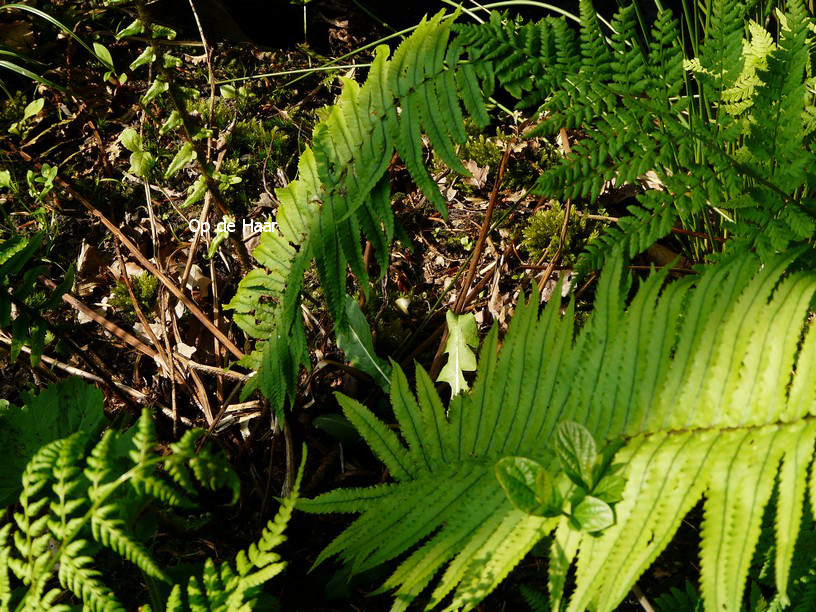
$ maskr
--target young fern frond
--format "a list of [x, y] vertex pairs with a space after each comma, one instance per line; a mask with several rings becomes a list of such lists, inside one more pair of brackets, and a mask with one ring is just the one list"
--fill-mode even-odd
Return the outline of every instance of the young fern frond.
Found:
[[[356, 512], [362, 515], [325, 550], [318, 561], [337, 554], [357, 573], [409, 553], [382, 588], [396, 591], [394, 609], [405, 609], [443, 570], [430, 596], [429, 608], [447, 601], [450, 609], [471, 609], [484, 598], [543, 536], [555, 531], [550, 568], [551, 603], [558, 605], [569, 565], [576, 560], [576, 585], [568, 609], [613, 610], [673, 537], [683, 517], [704, 497], [704, 517], [700, 550], [702, 595], [707, 609], [739, 609], [764, 510], [777, 483], [774, 584], [784, 595], [808, 486], [807, 478], [816, 439], [816, 397], [812, 382], [816, 353], [816, 334], [807, 322], [808, 307], [816, 289], [816, 276], [805, 272], [784, 273], [801, 250], [765, 263], [748, 255], [714, 266], [699, 276], [666, 283], [666, 272], [653, 273], [627, 304], [629, 284], [620, 255], [612, 259], [601, 275], [594, 312], [573, 341], [573, 307], [562, 317], [555, 300], [539, 316], [535, 297], [519, 307], [497, 356], [495, 328], [485, 339], [473, 392], [456, 396], [446, 409], [418, 365], [416, 397], [410, 392], [404, 374], [395, 367], [391, 398], [402, 441], [361, 404], [341, 396], [344, 411], [398, 482], [369, 489], [338, 490], [301, 503], [310, 512]], [[573, 421], [617, 451], [613, 463], [623, 467], [625, 482], [589, 476], [588, 495], [616, 500], [613, 524], [589, 534], [576, 528], [582, 497], [574, 497], [576, 479], [558, 458], [560, 422]], [[503, 492], [493, 467], [518, 457], [537, 460], [561, 492], [562, 504], [557, 513], [525, 513]]]
[[242, 280], [229, 308], [234, 310], [236, 324], [257, 341], [255, 350], [242, 363], [257, 372], [244, 389], [244, 397], [258, 387], [279, 411], [287, 398], [293, 399], [299, 366], [309, 366], [305, 335], [299, 306], [304, 274], [314, 259], [327, 305], [337, 330], [347, 327], [345, 307], [347, 268], [351, 267], [363, 291], [368, 292], [368, 273], [363, 262], [362, 235], [371, 241], [382, 274], [386, 268], [389, 246], [395, 235], [395, 222], [390, 205], [388, 168], [395, 150], [428, 200], [445, 215], [446, 203], [423, 161], [423, 133], [447, 167], [468, 175], [454, 147], [466, 141], [463, 107], [480, 127], [488, 122], [478, 76], [471, 65], [459, 62], [461, 47], [448, 44], [452, 19], [441, 13], [423, 22], [396, 50], [390, 60], [388, 46], [379, 46], [364, 85], [343, 78], [343, 92], [315, 128], [311, 147], [306, 149], [299, 160], [297, 179], [278, 192], [277, 231], [264, 233], [254, 255], [264, 269], [253, 271]]

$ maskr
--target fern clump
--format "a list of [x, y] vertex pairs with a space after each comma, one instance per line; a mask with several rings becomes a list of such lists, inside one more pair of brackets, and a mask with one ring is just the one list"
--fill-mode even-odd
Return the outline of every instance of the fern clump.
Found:
[[[528, 134], [556, 134], [563, 128], [580, 130], [571, 154], [543, 167], [533, 192], [561, 201], [583, 199], [591, 206], [613, 186], [633, 185], [641, 192], [616, 225], [588, 245], [578, 268], [600, 267], [606, 256], [619, 247], [632, 257], [671, 231], [678, 223], [707, 238], [705, 250], [719, 250], [715, 236], [724, 230], [732, 236], [731, 248], [752, 249], [767, 259], [796, 241], [810, 238], [816, 229], [811, 207], [810, 161], [813, 156], [812, 60], [807, 50], [814, 37], [801, 1], [790, 2], [774, 45], [753, 25], [748, 40], [742, 41], [745, 4], [734, 1], [712, 3], [710, 26], [696, 58], [685, 57], [677, 22], [669, 10], [660, 10], [645, 45], [640, 39], [633, 5], [618, 11], [608, 41], [589, 0], [581, 0], [581, 29], [577, 32], [562, 19], [548, 18], [533, 24], [493, 12], [489, 23], [452, 26], [452, 19], [441, 14], [422, 23], [388, 60], [389, 49], [380, 46], [364, 85], [345, 79], [343, 92], [315, 127], [312, 144], [299, 158], [298, 179], [278, 192], [277, 231], [264, 235], [254, 255], [262, 267], [247, 274], [230, 304], [237, 323], [257, 344], [242, 364], [257, 372], [244, 390], [244, 396], [259, 388], [278, 410], [295, 395], [298, 371], [310, 362], [298, 306], [307, 268], [314, 261], [328, 308], [337, 330], [349, 327], [343, 307], [349, 267], [363, 293], [368, 292], [368, 270], [363, 261], [361, 239], [370, 240], [381, 274], [387, 264], [389, 246], [400, 227], [390, 208], [388, 170], [395, 151], [427, 199], [443, 213], [446, 203], [423, 161], [423, 133], [439, 161], [466, 176], [462, 158], [469, 145], [465, 113], [482, 129], [489, 122], [483, 102], [497, 84], [519, 100], [519, 108], [533, 109], [539, 122]], [[700, 93], [708, 108], [698, 113], [695, 100]]]
[[[705, 496], [701, 549], [701, 593], [708, 609], [739, 609], [764, 510], [777, 481], [774, 582], [784, 602], [796, 535], [799, 531], [816, 431], [812, 417], [816, 400], [811, 378], [816, 357], [816, 336], [807, 322], [808, 307], [816, 289], [816, 278], [807, 272], [782, 275], [800, 251], [762, 265], [750, 255], [711, 268], [700, 276], [665, 284], [666, 271], [650, 275], [627, 305], [630, 282], [619, 255], [608, 264], [600, 279], [595, 310], [574, 340], [572, 304], [562, 318], [557, 299], [539, 316], [536, 297], [518, 309], [497, 357], [495, 328], [484, 341], [473, 391], [456, 395], [445, 408], [425, 371], [418, 365], [416, 397], [396, 367], [390, 396], [403, 441], [363, 405], [341, 397], [345, 413], [397, 481], [367, 489], [340, 489], [303, 503], [309, 512], [353, 512], [362, 514], [321, 556], [340, 555], [356, 572], [409, 553], [383, 587], [396, 595], [395, 609], [403, 609], [443, 570], [429, 598], [432, 608], [453, 592], [452, 609], [470, 609], [488, 594], [541, 538], [552, 533], [549, 586], [552, 605], [558, 605], [570, 565], [576, 564], [576, 585], [567, 609], [613, 610], [673, 536], [684, 516]], [[597, 534], [578, 529], [577, 506], [589, 493], [572, 496], [569, 471], [594, 475], [594, 451], [575, 451], [589, 462], [582, 472], [564, 461], [559, 434], [566, 420], [586, 429], [572, 448], [594, 448], [588, 440], [605, 441], [612, 453], [605, 461], [623, 465], [620, 501], [614, 504], [614, 522]], [[526, 499], [543, 495], [540, 482], [555, 482], [558, 513], [519, 504], [516, 494], [506, 495], [493, 471], [510, 457], [536, 462]]]
[[577, 34], [561, 19], [548, 18], [538, 23], [527, 23], [494, 13], [487, 25], [459, 25], [457, 43], [465, 48], [473, 62], [519, 100], [519, 107], [534, 109], [542, 121], [529, 133], [557, 134], [563, 127], [581, 130], [571, 154], [543, 173], [534, 191], [551, 198], [587, 198], [591, 204], [614, 183], [615, 188], [630, 183], [643, 191], [625, 217], [589, 249], [581, 267], [598, 267], [617, 245], [634, 256], [679, 224], [709, 235], [708, 251], [714, 250], [714, 233], [724, 230], [733, 235], [733, 248], [750, 248], [767, 258], [799, 240], [811, 238], [816, 228], [812, 207], [812, 182], [808, 178], [814, 151], [813, 59], [808, 52], [815, 36], [802, 2], [788, 2], [777, 41], [758, 24], [748, 22], [749, 39], [742, 38], [747, 3], [734, 1], [712, 2], [706, 35], [697, 57], [685, 58], [677, 23], [669, 10], [660, 9], [646, 45], [640, 42], [634, 5], [622, 8], [612, 21], [612, 32], [607, 40], [589, 0], [581, 0], [581, 31]]
[[[69, 593], [90, 609], [125, 609], [106, 581], [95, 560], [103, 548], [138, 568], [147, 578], [173, 586], [167, 605], [168, 610], [206, 609], [241, 609], [257, 600], [261, 586], [285, 566], [273, 549], [283, 541], [283, 530], [293, 509], [302, 472], [298, 476], [293, 495], [284, 501], [276, 518], [265, 528], [257, 544], [238, 554], [233, 564], [206, 562], [199, 577], [194, 574], [186, 585], [174, 584], [166, 568], [161, 566], [131, 525], [134, 511], [141, 512], [150, 504], [159, 504], [165, 509], [196, 510], [201, 492], [228, 492], [233, 504], [239, 495], [239, 480], [222, 455], [203, 448], [197, 451], [196, 443], [204, 432], [190, 429], [162, 455], [149, 411], [144, 410], [136, 425], [124, 434], [108, 429], [95, 445], [91, 445], [92, 428], [79, 425], [69, 436], [48, 441], [34, 452], [21, 475], [19, 499], [10, 508], [10, 520], [0, 530], [0, 607], [29, 610], [52, 609]], [[52, 419], [69, 406], [58, 401], [60, 395], [46, 392], [41, 397], [51, 405], [29, 408], [42, 420], [41, 410], [50, 410]], [[90, 393], [87, 400], [101, 412], [101, 393]], [[75, 381], [80, 393], [89, 386]], [[19, 416], [4, 417], [20, 420]]]

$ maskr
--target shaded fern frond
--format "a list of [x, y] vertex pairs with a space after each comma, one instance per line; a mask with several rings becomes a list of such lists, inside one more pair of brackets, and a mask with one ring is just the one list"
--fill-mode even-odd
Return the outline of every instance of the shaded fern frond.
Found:
[[[36, 234], [30, 237], [15, 235], [10, 239], [0, 242], [0, 329], [7, 329], [11, 335], [10, 356], [12, 361], [16, 360], [23, 348], [27, 346], [30, 350], [30, 364], [35, 367], [40, 361], [47, 339], [48, 325], [42, 314], [60, 304], [63, 293], [72, 289], [74, 277], [74, 267], [69, 268], [62, 282], [51, 291], [44, 291], [37, 286], [37, 278], [48, 271], [48, 267], [36, 256], [43, 239], [42, 234]], [[14, 305], [14, 316], [12, 316], [12, 305]]]
[[[360, 433], [391, 468], [402, 466], [400, 481], [386, 487], [334, 491], [302, 503], [305, 510], [360, 512], [360, 516], [320, 556], [339, 555], [356, 573], [408, 554], [382, 588], [395, 591], [395, 609], [404, 609], [437, 577], [429, 607], [448, 601], [450, 609], [470, 609], [488, 594], [544, 535], [555, 531], [565, 561], [551, 558], [551, 585], [560, 590], [572, 558], [577, 565], [576, 584], [568, 609], [613, 610], [670, 540], [687, 512], [705, 498], [701, 548], [702, 594], [707, 609], [739, 609], [764, 510], [777, 480], [775, 586], [784, 594], [808, 485], [807, 480], [816, 438], [816, 397], [812, 381], [816, 359], [816, 335], [807, 321], [808, 307], [816, 289], [816, 277], [807, 273], [783, 274], [797, 253], [762, 264], [748, 255], [710, 268], [703, 275], [665, 284], [666, 272], [650, 275], [627, 305], [629, 285], [620, 256], [613, 259], [601, 275], [594, 312], [573, 341], [573, 309], [562, 316], [551, 302], [540, 316], [534, 304], [520, 305], [497, 357], [495, 330], [484, 340], [476, 382], [470, 395], [459, 395], [446, 410], [432, 388], [419, 384], [416, 399], [395, 367], [391, 399], [404, 443], [384, 435], [366, 408], [349, 399], [341, 400], [347, 416], [365, 424]], [[615, 498], [613, 525], [589, 536], [576, 528], [575, 481], [556, 459], [559, 423], [575, 421], [616, 451], [614, 464], [623, 466], [624, 479], [592, 482], [587, 495]], [[508, 499], [492, 472], [495, 464], [508, 456], [536, 459], [562, 494], [561, 514], [550, 518], [522, 512]], [[561, 592], [549, 594], [556, 606]]]
[[274, 549], [285, 541], [284, 532], [297, 501], [306, 459], [306, 449], [304, 444], [302, 461], [289, 497], [284, 499], [274, 519], [264, 528], [258, 541], [245, 550], [238, 553], [233, 564], [223, 563], [217, 566], [210, 560], [206, 561], [200, 576], [191, 576], [185, 590], [179, 585], [175, 585], [165, 607], [171, 612], [179, 612], [189, 610], [250, 610], [254, 608], [263, 585], [282, 571], [286, 564]]
[[[195, 441], [203, 432], [190, 432], [171, 448], [174, 453], [165, 458], [160, 455], [150, 413], [145, 409], [133, 432], [122, 434], [109, 430], [91, 450], [87, 452], [88, 432], [82, 431], [44, 444], [29, 461], [21, 478], [22, 490], [12, 522], [4, 527], [0, 547], [0, 602], [8, 600], [14, 590], [22, 585], [21, 609], [44, 609], [65, 591], [69, 591], [91, 609], [125, 609], [104, 581], [94, 562], [100, 546], [127, 560], [146, 575], [169, 583], [169, 578], [125, 520], [128, 507], [136, 501], [143, 507], [154, 501], [191, 507], [199, 491], [232, 490], [234, 502], [239, 484], [222, 455], [213, 454], [205, 448], [196, 453]], [[156, 469], [162, 462], [173, 467], [164, 473]], [[41, 397], [60, 398], [59, 394], [42, 393]], [[94, 398], [101, 404], [101, 394], [92, 394]], [[65, 406], [52, 406], [55, 413]]]

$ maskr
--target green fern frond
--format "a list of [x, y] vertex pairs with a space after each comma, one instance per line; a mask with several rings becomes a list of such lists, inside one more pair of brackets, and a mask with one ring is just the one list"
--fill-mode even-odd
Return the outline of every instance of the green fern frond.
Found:
[[[39, 410], [64, 408], [69, 421], [87, 418], [88, 431], [81, 430], [43, 445], [29, 461], [21, 477], [22, 488], [13, 520], [3, 528], [0, 546], [0, 602], [8, 600], [13, 590], [22, 583], [22, 609], [43, 609], [68, 590], [90, 609], [124, 609], [103, 579], [95, 564], [94, 557], [100, 546], [127, 560], [148, 576], [166, 582], [170, 580], [141, 540], [121, 517], [125, 507], [135, 501], [144, 506], [156, 501], [177, 505], [193, 506], [199, 491], [231, 490], [235, 502], [238, 485], [237, 477], [229, 472], [226, 461], [221, 455], [214, 455], [206, 448], [196, 451], [195, 444], [202, 432], [189, 432], [171, 448], [172, 454], [162, 457], [157, 451], [157, 441], [150, 414], [146, 409], [133, 431], [123, 434], [108, 430], [91, 450], [87, 450], [89, 433], [94, 433], [93, 405], [83, 414], [65, 405], [66, 391], [75, 391], [74, 402], [95, 401], [101, 415], [102, 394], [84, 392], [85, 383], [54, 385], [31, 400], [35, 405], [24, 408], [12, 407], [5, 417], [13, 422], [20, 420], [19, 414], [43, 415]], [[167, 464], [169, 477], [156, 470], [161, 463]]]
[[532, 612], [550, 612], [550, 607], [546, 595], [538, 591], [529, 588], [522, 585], [519, 589], [522, 596]]
[[612, 79], [612, 55], [606, 43], [604, 34], [601, 30], [599, 21], [591, 0], [580, 0], [579, 5], [581, 27], [580, 36], [581, 40], [582, 70], [592, 77], [602, 81]]
[[59, 579], [62, 586], [79, 597], [88, 608], [94, 610], [125, 610], [124, 606], [117, 602], [112, 592], [101, 580], [101, 573], [93, 567], [93, 559], [88, 554], [86, 540], [74, 540], [62, 549], [59, 559]]
[[[778, 481], [775, 585], [784, 594], [808, 485], [807, 476], [816, 439], [816, 422], [811, 415], [815, 391], [810, 381], [816, 357], [816, 335], [805, 319], [816, 288], [816, 278], [806, 273], [783, 274], [797, 253], [761, 265], [750, 255], [715, 266], [700, 276], [665, 284], [666, 272], [650, 276], [627, 305], [628, 286], [620, 256], [611, 261], [600, 278], [595, 310], [574, 341], [571, 309], [563, 317], [551, 302], [540, 316], [534, 304], [520, 305], [496, 359], [494, 332], [483, 344], [476, 383], [460, 413], [451, 406], [447, 417], [438, 396], [417, 376], [423, 402], [417, 402], [398, 368], [393, 371], [392, 401], [400, 430], [416, 469], [397, 483], [370, 490], [335, 491], [302, 503], [303, 510], [359, 512], [361, 516], [324, 551], [318, 561], [338, 554], [356, 573], [410, 552], [382, 589], [395, 591], [395, 609], [404, 609], [445, 568], [431, 596], [431, 607], [450, 597], [449, 609], [473, 609], [545, 534], [557, 529], [559, 545], [551, 553], [552, 588], [558, 590], [577, 550], [576, 585], [568, 609], [612, 610], [670, 541], [684, 516], [705, 497], [701, 550], [702, 593], [707, 609], [739, 609], [764, 510]], [[590, 537], [575, 528], [568, 503], [554, 519], [528, 515], [513, 506], [491, 473], [499, 458], [521, 456], [535, 459], [551, 474], [558, 474], [556, 425], [567, 419], [583, 425], [597, 439], [621, 447], [613, 461], [625, 467], [625, 485], [614, 506], [615, 524]], [[360, 434], [375, 448], [385, 446], [370, 413]], [[426, 409], [438, 410], [440, 432], [420, 426]], [[347, 412], [363, 413], [367, 408], [343, 399]], [[608, 486], [595, 482], [590, 490], [601, 496]]]
[[709, 22], [700, 52], [699, 62], [702, 70], [696, 74], [700, 78], [705, 92], [713, 100], [723, 99], [723, 92], [733, 85], [741, 73], [742, 30], [745, 5], [739, 0], [715, 0], [711, 3], [708, 13]]
[[379, 46], [364, 85], [343, 78], [343, 92], [315, 128], [311, 146], [300, 157], [297, 180], [277, 193], [281, 203], [276, 216], [277, 231], [263, 235], [254, 255], [266, 270], [252, 272], [241, 281], [237, 294], [228, 306], [236, 312], [236, 322], [247, 334], [259, 340], [254, 353], [241, 362], [257, 372], [244, 391], [244, 396], [259, 388], [279, 411], [295, 394], [298, 368], [310, 365], [298, 300], [307, 266], [314, 259], [327, 305], [338, 330], [348, 326], [344, 308], [347, 268], [351, 268], [362, 290], [368, 292], [368, 276], [363, 261], [361, 237], [370, 239], [383, 274], [396, 225], [390, 208], [387, 170], [395, 150], [428, 200], [445, 215], [445, 201], [424, 163], [422, 135], [426, 135], [436, 153], [453, 171], [468, 174], [454, 148], [466, 140], [463, 108], [481, 126], [488, 122], [479, 80], [472, 66], [459, 62], [461, 47], [448, 44], [452, 19], [440, 13], [422, 23], [396, 50], [390, 60], [387, 46]]
[[91, 519], [91, 529], [94, 540], [126, 559], [138, 567], [147, 575], [160, 580], [168, 581], [167, 576], [154, 560], [144, 545], [128, 533], [126, 523], [114, 516], [119, 510], [113, 503], [95, 510]]
[[[11, 337], [10, 354], [12, 361], [16, 360], [24, 346], [30, 348], [30, 364], [35, 367], [40, 361], [46, 342], [48, 326], [43, 316], [45, 312], [56, 307], [60, 303], [62, 295], [73, 287], [74, 273], [73, 267], [69, 268], [63, 280], [52, 291], [43, 293], [38, 287], [37, 278], [48, 271], [48, 267], [37, 258], [37, 252], [42, 243], [43, 237], [42, 232], [27, 238], [17, 234], [0, 243], [0, 328], [9, 329]], [[12, 304], [16, 311], [12, 319]]]
[[[757, 24], [743, 21], [746, 4], [737, 0], [718, 0], [710, 5], [699, 56], [685, 59], [677, 23], [668, 10], [659, 10], [646, 46], [640, 42], [633, 6], [622, 8], [613, 19], [614, 30], [607, 45], [590, 2], [581, 2], [581, 41], [564, 33], [565, 21], [548, 19], [531, 25], [494, 14], [488, 24], [457, 25], [457, 43], [462, 45], [477, 70], [480, 66], [525, 107], [535, 107], [542, 120], [528, 134], [557, 134], [563, 127], [580, 130], [570, 155], [542, 173], [533, 191], [546, 197], [581, 199], [591, 204], [610, 186], [634, 185], [643, 190], [641, 178], [648, 173], [657, 179], [641, 204], [596, 243], [579, 262], [580, 271], [596, 268], [617, 248], [635, 254], [667, 234], [675, 223], [710, 234], [711, 219], [721, 219], [738, 248], [751, 248], [765, 258], [785, 250], [791, 243], [810, 239], [816, 231], [808, 170], [812, 164], [812, 91], [806, 87], [813, 75], [807, 48], [813, 44], [813, 30], [807, 27], [809, 15], [801, 2], [788, 3], [777, 41]], [[749, 41], [741, 39], [747, 26]]]
[[306, 460], [306, 450], [304, 445], [302, 461], [289, 496], [283, 500], [275, 518], [264, 528], [258, 541], [245, 550], [238, 553], [233, 566], [228, 563], [223, 563], [217, 566], [208, 558], [199, 576], [195, 575], [190, 577], [185, 589], [175, 584], [166, 605], [166, 610], [254, 610], [262, 586], [282, 571], [286, 565], [278, 553], [273, 550], [285, 541], [284, 531], [290, 519], [298, 497]]
[[769, 32], [754, 21], [750, 21], [748, 27], [751, 38], [743, 42], [743, 58], [744, 64], [741, 73], [732, 86], [723, 92], [723, 108], [730, 114], [739, 115], [752, 105], [756, 88], [763, 83], [757, 71], [767, 70], [767, 63], [769, 54], [776, 50], [777, 46]]

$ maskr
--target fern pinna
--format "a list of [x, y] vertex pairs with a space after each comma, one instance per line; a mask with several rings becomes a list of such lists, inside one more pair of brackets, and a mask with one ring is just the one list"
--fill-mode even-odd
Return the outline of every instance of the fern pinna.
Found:
[[[283, 501], [278, 514], [264, 529], [258, 542], [236, 556], [234, 563], [215, 564], [210, 560], [184, 584], [175, 583], [167, 569], [160, 566], [132, 527], [134, 520], [153, 502], [167, 509], [196, 509], [200, 491], [228, 491], [233, 503], [238, 498], [240, 483], [222, 455], [195, 446], [203, 431], [188, 430], [179, 441], [171, 444], [167, 455], [160, 454], [150, 412], [144, 410], [136, 426], [124, 434], [108, 429], [97, 444], [89, 449], [97, 413], [102, 417], [102, 393], [75, 379], [51, 387], [34, 400], [43, 400], [23, 408], [6, 406], [0, 413], [0, 425], [28, 424], [29, 411], [42, 422], [61, 410], [70, 413], [67, 426], [76, 430], [66, 437], [47, 441], [32, 455], [19, 479], [20, 492], [16, 504], [8, 506], [10, 518], [0, 530], [0, 610], [72, 609], [63, 603], [67, 591], [92, 610], [125, 610], [124, 606], [105, 582], [96, 562], [102, 547], [129, 562], [149, 581], [168, 584], [169, 597], [164, 608], [174, 611], [212, 609], [249, 610], [259, 597], [261, 586], [285, 567], [275, 549], [284, 539], [283, 531], [291, 515], [302, 476], [302, 465], [291, 496]], [[78, 399], [74, 406], [64, 394], [73, 391]], [[38, 443], [33, 438], [29, 446], [32, 450]], [[22, 432], [32, 437], [30, 426]]]
[[[552, 534], [549, 588], [554, 607], [561, 598], [568, 569], [576, 563], [576, 583], [568, 609], [613, 610], [667, 544], [690, 509], [705, 498], [700, 554], [701, 590], [707, 610], [739, 609], [763, 514], [776, 482], [775, 585], [784, 599], [806, 491], [816, 485], [807, 475], [816, 436], [816, 391], [812, 383], [816, 357], [816, 333], [806, 320], [816, 285], [816, 276], [807, 272], [784, 274], [798, 253], [761, 263], [755, 256], [745, 256], [664, 286], [667, 272], [652, 273], [627, 305], [630, 282], [617, 255], [602, 272], [595, 310], [574, 340], [573, 305], [561, 316], [555, 300], [539, 316], [535, 298], [519, 307], [498, 354], [495, 327], [483, 343], [476, 381], [470, 394], [459, 394], [445, 407], [424, 370], [417, 365], [415, 397], [404, 374], [396, 367], [390, 396], [402, 439], [359, 402], [340, 396], [343, 409], [396, 481], [366, 489], [340, 489], [302, 503], [309, 512], [354, 512], [362, 515], [325, 550], [319, 561], [336, 554], [359, 572], [409, 553], [382, 587], [396, 592], [395, 609], [405, 609], [442, 570], [427, 602], [430, 609], [452, 594], [448, 609], [470, 609], [483, 599], [545, 534]], [[614, 466], [624, 466], [625, 481], [611, 526], [576, 529], [576, 519], [583, 501], [611, 488], [596, 478], [599, 466], [610, 466], [615, 449]], [[592, 433], [580, 446], [595, 448], [592, 439], [608, 443], [603, 462], [590, 451], [582, 488], [576, 488], [578, 469], [562, 458], [559, 440], [566, 420]], [[549, 496], [561, 505], [546, 512], [517, 502], [525, 496], [505, 485], [504, 463], [515, 459], [535, 484], [553, 482]]]
[[593, 202], [613, 185], [633, 184], [648, 190], [637, 196], [638, 202], [599, 242], [591, 246], [581, 265], [598, 267], [618, 244], [634, 256], [668, 233], [678, 223], [709, 236], [708, 251], [713, 250], [717, 227], [723, 227], [738, 242], [768, 257], [798, 240], [811, 238], [815, 230], [813, 203], [814, 116], [813, 60], [808, 51], [814, 40], [813, 20], [801, 1], [787, 2], [787, 14], [777, 14], [779, 34], [776, 42], [762, 26], [749, 20], [749, 3], [732, 0], [711, 1], [706, 31], [698, 57], [685, 58], [677, 23], [669, 10], [660, 9], [646, 45], [638, 35], [634, 4], [622, 8], [613, 19], [608, 42], [589, 0], [581, 0], [581, 29], [578, 35], [561, 19], [548, 18], [538, 23], [523, 23], [495, 13], [486, 25], [457, 25], [458, 41], [480, 71], [495, 74], [498, 83], [544, 119], [529, 133], [556, 134], [563, 127], [580, 129], [572, 154], [542, 174], [534, 190], [549, 197], [581, 197]]
[[351, 267], [363, 292], [368, 292], [368, 277], [360, 241], [363, 233], [371, 242], [382, 274], [387, 268], [388, 250], [395, 233], [395, 220], [391, 211], [388, 169], [395, 149], [427, 199], [445, 214], [445, 201], [423, 162], [422, 133], [426, 134], [434, 150], [449, 168], [468, 175], [454, 148], [467, 138], [460, 99], [477, 124], [484, 126], [488, 120], [474, 66], [459, 62], [461, 47], [448, 45], [452, 19], [441, 14], [424, 22], [399, 46], [390, 60], [388, 46], [379, 46], [364, 85], [343, 78], [343, 92], [314, 130], [312, 144], [299, 158], [298, 179], [278, 191], [277, 231], [264, 233], [253, 255], [264, 268], [251, 271], [241, 282], [235, 297], [230, 303], [236, 323], [257, 342], [256, 349], [241, 362], [257, 372], [244, 390], [244, 397], [258, 387], [278, 410], [295, 393], [298, 368], [310, 365], [299, 303], [305, 272], [314, 258], [324, 296], [337, 331], [348, 327], [344, 304], [347, 268]]

